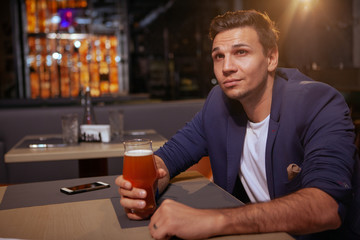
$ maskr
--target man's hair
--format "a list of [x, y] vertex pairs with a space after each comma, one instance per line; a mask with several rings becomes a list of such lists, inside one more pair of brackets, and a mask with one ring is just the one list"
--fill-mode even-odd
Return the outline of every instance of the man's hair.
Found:
[[258, 34], [259, 40], [264, 49], [264, 54], [267, 54], [270, 49], [277, 48], [277, 43], [279, 36], [279, 32], [275, 26], [275, 24], [269, 17], [266, 13], [261, 13], [255, 10], [240, 10], [233, 12], [228, 12], [222, 15], [217, 16], [211, 21], [209, 33], [209, 38], [213, 41], [215, 37], [218, 33], [236, 28], [247, 27], [253, 27]]

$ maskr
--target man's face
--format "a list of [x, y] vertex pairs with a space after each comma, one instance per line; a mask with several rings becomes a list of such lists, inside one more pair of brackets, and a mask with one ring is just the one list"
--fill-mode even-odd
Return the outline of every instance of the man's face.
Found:
[[[233, 29], [218, 33], [214, 38], [212, 52], [212, 56], [214, 67], [214, 72], [220, 86], [226, 95], [230, 98], [238, 100], [242, 103], [255, 100], [256, 101], [263, 98], [264, 93], [269, 86], [268, 77], [270, 71], [274, 71], [276, 66], [274, 68], [272, 61], [272, 57], [266, 56], [264, 54], [263, 48], [259, 41], [257, 33], [252, 27], [242, 27]], [[277, 54], [276, 56], [276, 64], [277, 62]]]

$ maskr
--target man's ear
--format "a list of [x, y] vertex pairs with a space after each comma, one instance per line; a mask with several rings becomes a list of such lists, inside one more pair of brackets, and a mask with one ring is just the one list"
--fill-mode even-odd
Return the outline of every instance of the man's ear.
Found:
[[275, 71], [276, 68], [278, 64], [278, 60], [279, 56], [278, 49], [277, 47], [270, 49], [267, 56], [268, 60], [268, 71], [271, 72]]

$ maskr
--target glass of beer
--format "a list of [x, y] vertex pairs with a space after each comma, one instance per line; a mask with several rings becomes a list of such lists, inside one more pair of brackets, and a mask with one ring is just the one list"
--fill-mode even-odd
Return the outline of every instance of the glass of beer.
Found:
[[140, 211], [143, 214], [151, 214], [155, 211], [156, 207], [155, 192], [157, 176], [157, 171], [152, 148], [152, 141], [147, 139], [132, 139], [134, 140], [125, 141], [124, 144], [125, 149], [123, 165], [123, 178], [131, 182], [134, 187], [146, 190], [147, 194], [145, 201], [147, 202], [145, 208]]

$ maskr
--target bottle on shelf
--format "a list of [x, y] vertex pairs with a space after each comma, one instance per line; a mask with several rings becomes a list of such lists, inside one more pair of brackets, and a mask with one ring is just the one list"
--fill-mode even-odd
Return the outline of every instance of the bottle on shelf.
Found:
[[96, 120], [94, 110], [92, 103], [90, 91], [90, 87], [86, 87], [85, 98], [84, 113], [83, 124], [96, 124]]
[[[27, 61], [28, 75], [25, 77], [30, 89], [30, 97], [43, 99], [54, 98], [73, 98], [78, 96], [82, 86], [89, 86], [91, 89], [91, 97], [108, 96], [117, 96], [119, 92], [119, 80], [120, 67], [123, 63], [120, 60], [120, 50], [118, 45], [119, 39], [118, 32], [116, 31], [105, 34], [99, 33], [94, 33], [90, 30], [93, 23], [88, 23], [85, 21], [76, 22], [82, 19], [88, 19], [90, 13], [93, 5], [88, 6], [89, 0], [22, 0], [26, 11], [25, 17], [27, 24], [26, 28], [28, 41], [26, 42], [28, 50]], [[74, 21], [72, 27], [60, 27], [65, 18], [64, 13], [69, 13], [69, 18]]]

